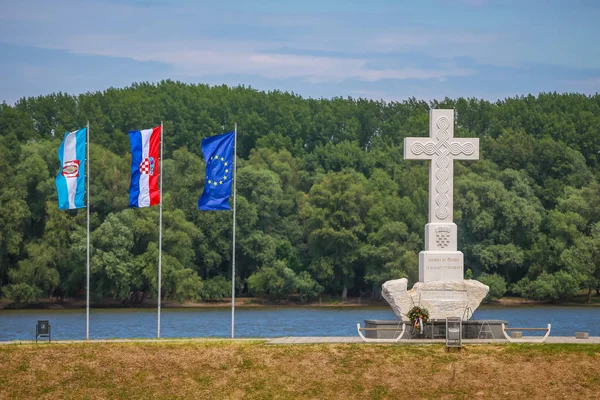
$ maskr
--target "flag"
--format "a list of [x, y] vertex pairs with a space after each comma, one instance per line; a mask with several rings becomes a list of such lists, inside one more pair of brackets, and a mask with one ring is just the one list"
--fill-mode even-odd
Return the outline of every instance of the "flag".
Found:
[[233, 171], [233, 158], [235, 131], [206, 138], [202, 142], [202, 151], [206, 164], [206, 173], [204, 190], [198, 202], [198, 208], [201, 210], [231, 210], [228, 201], [232, 191]]
[[132, 155], [132, 160], [129, 207], [144, 207], [156, 205], [160, 203], [161, 197], [159, 186], [159, 175], [161, 127], [159, 126], [154, 128], [129, 132], [130, 144]]
[[56, 184], [58, 196], [58, 208], [62, 210], [69, 209], [84, 208], [85, 184], [86, 139], [87, 132], [87, 128], [83, 128], [73, 132], [67, 132], [58, 150], [58, 157], [60, 161], [61, 169], [56, 178]]

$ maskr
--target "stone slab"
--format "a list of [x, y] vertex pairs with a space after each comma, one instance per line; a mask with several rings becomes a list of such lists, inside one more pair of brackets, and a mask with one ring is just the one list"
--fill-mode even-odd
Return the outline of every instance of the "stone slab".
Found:
[[576, 337], [578, 339], [589, 339], [589, 332], [576, 332], [575, 338]]
[[464, 256], [462, 252], [458, 251], [423, 251], [419, 253], [419, 282], [446, 281], [462, 281], [464, 278]]
[[398, 319], [408, 320], [407, 313], [414, 305], [420, 305], [429, 311], [430, 319], [444, 319], [450, 317], [456, 317], [468, 320], [468, 316], [465, 312], [468, 307], [472, 313], [480, 304], [489, 291], [489, 287], [475, 280], [417, 282], [410, 291], [406, 288], [409, 281], [405, 278], [385, 282], [382, 287], [382, 295], [390, 305]]
[[510, 336], [510, 337], [514, 339], [523, 338], [523, 336], [522, 331], [511, 331]]

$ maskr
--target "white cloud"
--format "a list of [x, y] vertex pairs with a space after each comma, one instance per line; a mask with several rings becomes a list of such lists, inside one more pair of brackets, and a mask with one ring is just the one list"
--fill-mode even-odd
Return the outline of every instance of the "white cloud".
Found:
[[368, 56], [341, 56], [284, 54], [275, 52], [275, 44], [260, 41], [206, 40], [167, 40], [153, 37], [145, 38], [138, 35], [103, 34], [97, 33], [72, 35], [58, 32], [54, 35], [36, 36], [23, 36], [15, 40], [20, 44], [68, 51], [74, 54], [128, 58], [143, 62], [160, 62], [171, 66], [177, 74], [193, 77], [229, 74], [254, 75], [272, 79], [289, 78], [301, 78], [311, 83], [338, 82], [348, 79], [355, 79], [372, 82], [384, 79], [431, 79], [444, 80], [449, 77], [474, 75], [475, 71], [457, 67], [451, 64], [435, 67], [422, 69], [411, 66], [397, 68], [377, 69], [369, 67], [375, 60]]
[[[28, 0], [11, 10], [7, 19], [19, 22], [26, 18], [36, 18], [40, 21], [30, 29], [15, 30], [0, 27], [0, 38], [15, 44], [63, 50], [76, 54], [130, 58], [138, 61], [161, 62], [171, 66], [176, 73], [192, 77], [229, 74], [254, 75], [266, 78], [299, 78], [311, 83], [338, 82], [348, 79], [355, 79], [372, 82], [384, 79], [429, 79], [444, 80], [450, 77], [473, 75], [475, 71], [456, 67], [452, 65], [421, 68], [409, 65], [377, 70], [370, 65], [377, 63], [377, 56], [367, 54], [354, 56], [281, 54], [276, 50], [283, 46], [328, 52], [351, 48], [355, 53], [400, 48], [406, 45], [417, 46], [431, 46], [442, 40], [453, 42], [471, 43], [469, 36], [420, 34], [396, 35], [380, 35], [372, 39], [358, 40], [364, 36], [356, 30], [330, 29], [328, 36], [321, 36], [326, 22], [318, 15], [302, 15], [295, 18], [284, 18], [274, 15], [262, 15], [261, 21], [253, 21], [241, 13], [234, 12], [232, 17], [218, 22], [212, 21], [215, 16], [207, 13], [199, 20], [198, 9], [186, 9], [173, 6], [166, 8], [141, 8], [123, 4], [88, 1], [56, 0], [52, 2]], [[257, 24], [262, 29], [273, 29], [274, 37], [286, 25], [308, 29], [302, 34], [292, 35], [284, 43], [267, 38], [260, 40], [238, 39], [234, 36], [216, 37], [207, 36], [211, 26], [234, 30], [240, 21]], [[57, 25], [56, 21], [78, 21]], [[213, 14], [221, 11], [212, 9]], [[149, 21], [145, 26], [141, 21]]]
[[143, 43], [128, 45], [122, 48], [111, 46], [92, 46], [93, 51], [82, 47], [67, 49], [82, 54], [88, 54], [127, 57], [140, 61], [156, 61], [171, 65], [177, 73], [189, 76], [232, 74], [257, 75], [262, 77], [275, 79], [284, 78], [303, 78], [312, 83], [329, 82], [338, 82], [347, 79], [356, 79], [373, 82], [384, 79], [434, 79], [443, 80], [452, 76], [470, 76], [476, 71], [450, 66], [439, 68], [422, 69], [409, 67], [405, 68], [371, 69], [367, 66], [372, 60], [359, 57], [339, 57], [269, 53], [262, 51], [263, 45], [257, 43], [253, 49], [246, 43], [225, 43], [224, 45], [204, 42], [190, 43], [184, 46], [177, 42], [165, 42], [151, 45], [152, 49]]

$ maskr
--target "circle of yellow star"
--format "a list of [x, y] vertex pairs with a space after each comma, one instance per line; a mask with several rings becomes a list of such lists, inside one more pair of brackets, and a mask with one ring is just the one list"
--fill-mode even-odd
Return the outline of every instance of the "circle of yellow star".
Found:
[[210, 180], [208, 180], [209, 185], [211, 183], [213, 182]]
[[225, 171], [227, 174], [229, 172], [227, 168]]
[[223, 164], [226, 166], [229, 164], [226, 162]]
[[221, 161], [224, 161], [224, 159], [225, 158], [221, 157]]
[[220, 181], [219, 180], [219, 184], [222, 184], [224, 182]]
[[224, 176], [223, 179], [226, 180], [227, 178], [227, 176]]
[[217, 184], [216, 180], [214, 183], [215, 187]]

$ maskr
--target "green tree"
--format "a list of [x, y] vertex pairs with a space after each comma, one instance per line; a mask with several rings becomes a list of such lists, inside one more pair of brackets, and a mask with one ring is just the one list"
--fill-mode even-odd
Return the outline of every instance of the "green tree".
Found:
[[39, 243], [31, 243], [27, 245], [27, 258], [19, 262], [18, 267], [9, 271], [9, 280], [10, 284], [4, 289], [4, 295], [16, 303], [31, 303], [36, 301], [42, 297], [49, 297], [58, 285], [59, 281], [59, 274], [55, 267], [54, 258], [51, 251], [48, 251], [47, 247]]
[[578, 277], [584, 287], [588, 290], [587, 303], [591, 303], [592, 290], [598, 290], [600, 283], [600, 223], [596, 223], [593, 227], [590, 236], [584, 235], [575, 240], [574, 246], [567, 249], [561, 254], [561, 260], [567, 268], [567, 270], [570, 274]]
[[337, 173], [333, 172], [326, 175], [312, 187], [301, 208], [301, 216], [306, 222], [308, 238], [309, 253], [312, 259], [311, 268], [319, 279], [327, 283], [330, 288], [342, 289], [342, 299], [346, 299], [348, 288], [353, 285], [357, 270], [361, 244], [365, 235], [365, 219], [373, 199], [366, 189], [366, 179], [363, 175], [352, 170], [347, 170]]
[[566, 271], [559, 271], [553, 274], [543, 273], [536, 279], [531, 282], [528, 278], [524, 278], [512, 287], [512, 291], [519, 294], [525, 298], [537, 300], [544, 300], [549, 299], [555, 302], [569, 298], [577, 294], [580, 290], [580, 282], [577, 277], [570, 274]]
[[131, 168], [127, 131], [158, 125], [157, 117], [164, 120], [164, 177], [163, 297], [177, 299], [216, 299], [230, 295], [232, 212], [199, 212], [196, 202], [204, 187], [204, 163], [199, 145], [203, 138], [238, 127], [237, 265], [236, 294], [248, 294], [248, 278], [280, 261], [310, 287], [316, 279], [329, 294], [370, 292], [376, 298], [383, 281], [404, 276], [414, 282], [428, 213], [428, 164], [403, 161], [403, 139], [408, 136], [427, 136], [430, 108], [455, 108], [457, 137], [480, 137], [481, 160], [474, 163], [455, 162], [454, 218], [459, 228], [459, 246], [475, 276], [498, 274], [518, 293], [559, 302], [580, 287], [588, 290], [588, 300], [598, 286], [595, 226], [600, 222], [599, 95], [545, 93], [511, 98], [496, 102], [460, 98], [427, 102], [409, 98], [398, 103], [349, 98], [311, 99], [279, 91], [261, 92], [251, 88], [188, 84], [167, 80], [153, 84], [145, 82], [75, 96], [63, 93], [21, 99], [13, 105], [0, 104], [0, 281], [3, 294], [25, 303], [50, 294], [63, 298], [82, 296], [85, 289], [85, 210], [57, 211], [54, 179], [59, 169], [56, 151], [64, 133], [91, 123], [90, 184], [92, 247], [92, 297], [115, 297], [129, 304], [157, 294], [158, 209], [127, 210]]
[[502, 298], [507, 291], [507, 287], [506, 282], [503, 277], [497, 274], [489, 274], [483, 273], [476, 279], [489, 287], [489, 291], [487, 295], [484, 300], [488, 302]]
[[263, 266], [248, 278], [248, 285], [250, 292], [260, 296], [268, 295], [273, 298], [278, 300], [289, 297], [292, 294], [299, 294], [302, 299], [316, 296], [321, 292], [322, 287], [310, 277], [306, 271], [305, 271], [298, 276], [293, 270], [286, 266], [285, 261], [277, 260], [270, 266]]

